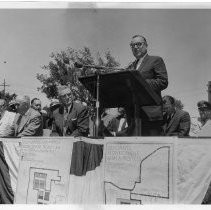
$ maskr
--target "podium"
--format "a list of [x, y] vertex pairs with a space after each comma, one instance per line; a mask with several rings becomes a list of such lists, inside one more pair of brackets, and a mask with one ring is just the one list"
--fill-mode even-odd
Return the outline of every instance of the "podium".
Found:
[[[139, 112], [141, 106], [152, 106], [161, 104], [161, 99], [152, 89], [142, 76], [141, 76], [139, 71], [135, 70], [129, 71], [121, 71], [109, 73], [99, 73], [99, 100], [100, 106], [104, 108], [125, 107], [134, 107], [135, 131], [134, 135], [139, 136], [141, 135], [141, 127], [140, 123], [141, 123]], [[90, 76], [80, 77], [79, 80], [91, 94], [96, 100], [97, 93], [97, 75], [92, 75]]]

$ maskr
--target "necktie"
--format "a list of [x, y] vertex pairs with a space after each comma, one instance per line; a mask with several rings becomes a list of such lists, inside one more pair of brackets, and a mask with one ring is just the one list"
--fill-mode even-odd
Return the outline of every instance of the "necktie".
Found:
[[65, 136], [66, 135], [67, 125], [68, 112], [68, 108], [66, 107], [64, 107], [64, 111], [63, 122], [63, 136]]

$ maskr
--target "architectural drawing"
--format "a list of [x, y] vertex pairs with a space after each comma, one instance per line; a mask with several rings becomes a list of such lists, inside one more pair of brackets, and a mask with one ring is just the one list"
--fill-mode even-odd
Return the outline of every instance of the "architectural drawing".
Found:
[[73, 142], [66, 138], [62, 139], [43, 139], [41, 140], [28, 138], [30, 139], [24, 139], [22, 143], [22, 152], [19, 169], [17, 190], [15, 198], [15, 203], [24, 204], [63, 204], [67, 203], [69, 188], [69, 178], [71, 159], [72, 150], [72, 146]]
[[57, 170], [45, 169], [39, 168], [35, 168], [31, 167], [29, 171], [29, 180], [27, 194], [27, 203], [29, 202], [30, 204], [30, 199], [33, 200], [37, 200], [37, 204], [49, 204], [50, 202], [50, 196], [54, 195], [57, 192], [53, 192], [52, 189], [54, 189], [53, 186], [54, 185], [59, 182], [61, 181], [61, 176], [59, 176], [59, 171]]

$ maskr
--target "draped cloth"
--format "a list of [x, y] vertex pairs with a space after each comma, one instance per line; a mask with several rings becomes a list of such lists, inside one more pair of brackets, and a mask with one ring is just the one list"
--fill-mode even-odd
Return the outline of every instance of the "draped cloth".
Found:
[[1, 141], [0, 143], [0, 203], [3, 204], [12, 204], [14, 200], [14, 194], [11, 185], [11, 178], [9, 172], [9, 167], [6, 161], [4, 153], [3, 143]]
[[99, 166], [102, 160], [103, 154], [103, 145], [87, 143], [82, 141], [78, 141], [73, 143], [72, 159], [71, 162], [70, 174], [73, 174], [77, 176], [81, 176], [86, 175], [87, 172], [90, 171], [95, 170], [95, 168]]

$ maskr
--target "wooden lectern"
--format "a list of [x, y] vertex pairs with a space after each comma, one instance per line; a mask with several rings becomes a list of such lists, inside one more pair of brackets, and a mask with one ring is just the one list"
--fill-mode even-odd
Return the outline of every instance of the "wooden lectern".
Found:
[[[131, 71], [121, 71], [109, 73], [103, 73], [99, 74], [99, 100], [100, 106], [104, 108], [125, 107], [134, 107], [135, 128], [134, 135], [139, 137], [141, 134], [141, 119], [139, 111], [141, 106], [147, 106], [160, 105], [161, 101], [160, 97], [153, 91], [149, 85], [143, 78], [137, 70]], [[96, 100], [96, 96], [97, 90], [96, 91], [97, 82], [97, 75], [92, 75], [90, 76], [80, 77], [79, 80], [91, 94]]]

